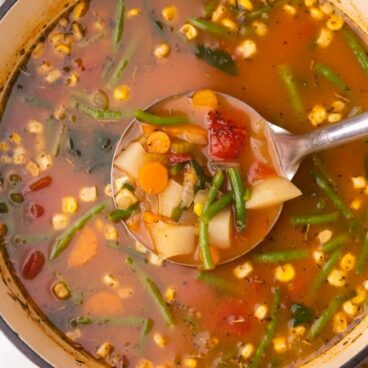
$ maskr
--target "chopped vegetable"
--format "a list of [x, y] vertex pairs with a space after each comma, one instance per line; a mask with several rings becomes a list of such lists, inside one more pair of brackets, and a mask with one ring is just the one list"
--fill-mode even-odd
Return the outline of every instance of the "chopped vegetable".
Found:
[[315, 215], [304, 215], [292, 216], [290, 219], [290, 223], [294, 225], [313, 225], [324, 224], [334, 222], [338, 219], [340, 213], [336, 212], [332, 212], [332, 213], [321, 214]]
[[114, 160], [114, 165], [119, 169], [135, 179], [138, 177], [138, 172], [143, 163], [143, 159], [145, 154], [145, 151], [141, 144], [137, 142], [133, 142], [128, 145]]
[[30, 185], [29, 188], [32, 192], [35, 192], [46, 188], [50, 186], [52, 182], [52, 177], [48, 176], [44, 176], [46, 177], [41, 178], [35, 182]]
[[77, 109], [82, 112], [91, 117], [97, 120], [108, 121], [114, 121], [119, 120], [123, 118], [123, 115], [121, 111], [115, 110], [106, 110], [95, 108], [84, 103], [78, 102], [76, 105]]
[[230, 181], [234, 197], [235, 213], [236, 225], [237, 231], [241, 233], [245, 230], [246, 212], [244, 197], [245, 190], [242, 177], [239, 168], [231, 168], [227, 170]]
[[350, 237], [346, 234], [342, 234], [337, 236], [322, 244], [321, 247], [322, 251], [328, 253], [334, 252], [336, 250], [340, 248], [349, 241]]
[[159, 205], [159, 213], [164, 216], [171, 217], [174, 209], [178, 207], [181, 201], [183, 190], [183, 186], [179, 184], [173, 179], [169, 179], [168, 184], [165, 189], [165, 190], [160, 193], [158, 197]]
[[188, 117], [184, 116], [160, 116], [149, 113], [142, 110], [136, 110], [135, 113], [135, 117], [140, 121], [149, 124], [157, 126], [164, 126], [177, 125], [189, 123]]
[[125, 6], [125, 0], [118, 0], [117, 6], [116, 13], [115, 25], [113, 35], [113, 44], [116, 49], [122, 38], [123, 33], [124, 29]]
[[310, 254], [309, 250], [304, 248], [294, 249], [282, 251], [273, 251], [258, 253], [254, 254], [253, 259], [255, 262], [266, 263], [277, 263], [294, 261], [308, 258]]
[[213, 91], [209, 90], [201, 90], [196, 92], [195, 92], [192, 98], [192, 102], [194, 106], [205, 107], [213, 109], [216, 109], [218, 106], [218, 100], [216, 95]]
[[305, 324], [312, 322], [314, 315], [313, 311], [309, 308], [302, 304], [294, 303], [296, 304], [292, 304], [290, 309], [293, 317], [291, 321], [292, 327], [296, 327], [300, 325]]
[[156, 131], [151, 134], [148, 138], [146, 144], [149, 152], [163, 154], [167, 153], [170, 149], [171, 143], [171, 141], [169, 137], [166, 133], [158, 131]]
[[361, 252], [358, 258], [358, 261], [356, 267], [356, 273], [358, 274], [362, 274], [365, 270], [367, 266], [368, 262], [368, 231], [365, 236], [364, 243], [363, 243]]
[[146, 193], [151, 194], [157, 194], [163, 192], [167, 186], [168, 182], [168, 169], [159, 162], [146, 162], [139, 168], [138, 175], [138, 181], [140, 186]]
[[223, 36], [227, 36], [231, 33], [228, 28], [225, 27], [217, 24], [211, 21], [207, 20], [203, 18], [190, 18], [189, 21], [192, 25], [204, 31], [218, 35]]
[[229, 283], [226, 279], [214, 273], [206, 271], [199, 271], [197, 274], [196, 279], [209, 285], [222, 292], [233, 293], [234, 293], [234, 287], [231, 285]]
[[138, 205], [134, 205], [127, 209], [128, 210], [118, 209], [114, 210], [109, 213], [109, 218], [111, 221], [116, 223], [122, 220], [126, 220], [131, 217], [132, 213], [137, 209], [140, 207]]
[[366, 51], [365, 48], [361, 42], [351, 29], [350, 29], [346, 27], [342, 30], [343, 37], [344, 35], [345, 40], [351, 49], [357, 60], [363, 69], [364, 71], [368, 73], [368, 56]]
[[207, 131], [203, 128], [197, 125], [189, 124], [184, 124], [186, 125], [164, 126], [163, 130], [172, 137], [181, 139], [192, 144], [205, 145], [207, 144]]
[[229, 192], [225, 194], [221, 197], [221, 198], [209, 206], [203, 213], [201, 217], [201, 220], [208, 224], [213, 217], [215, 216], [226, 207], [231, 203], [233, 202], [234, 195], [233, 192]]
[[173, 141], [171, 147], [171, 151], [175, 154], [183, 154], [190, 153], [193, 149], [193, 144], [183, 140], [179, 140], [177, 139]]

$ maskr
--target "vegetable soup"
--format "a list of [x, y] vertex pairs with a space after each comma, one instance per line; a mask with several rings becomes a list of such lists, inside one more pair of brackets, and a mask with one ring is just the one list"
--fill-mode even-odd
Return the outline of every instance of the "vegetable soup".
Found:
[[[268, 120], [292, 132], [302, 133], [366, 111], [368, 98], [368, 58], [366, 44], [330, 3], [313, 0], [170, 0], [81, 1], [37, 41], [27, 61], [20, 68], [1, 119], [0, 144], [1, 177], [0, 220], [1, 247], [26, 291], [47, 319], [69, 339], [70, 343], [111, 367], [199, 367], [296, 367], [327, 348], [352, 328], [356, 319], [367, 311], [368, 273], [367, 197], [367, 143], [363, 140], [315, 155], [303, 163], [292, 183], [277, 175], [260, 122], [223, 93], [246, 102]], [[136, 133], [119, 140], [134, 117]], [[220, 265], [262, 241], [257, 247], [237, 260]], [[269, 230], [282, 206], [281, 216], [269, 234]], [[171, 260], [196, 266], [190, 267], [174, 264]]]

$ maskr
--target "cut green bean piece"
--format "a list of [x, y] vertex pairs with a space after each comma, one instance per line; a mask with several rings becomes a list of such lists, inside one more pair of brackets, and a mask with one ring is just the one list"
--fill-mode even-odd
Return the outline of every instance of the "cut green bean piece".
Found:
[[350, 219], [354, 216], [353, 215], [352, 211], [347, 207], [343, 201], [337, 194], [335, 190], [331, 186], [329, 183], [328, 178], [324, 177], [322, 173], [316, 170], [313, 174], [315, 178], [316, 182], [316, 183], [325, 193], [333, 203], [335, 206], [341, 213], [346, 219]]
[[209, 0], [205, 3], [204, 7], [204, 11], [206, 19], [207, 18], [211, 18], [213, 13], [218, 5], [219, 4], [219, 0]]
[[149, 124], [157, 126], [167, 126], [174, 125], [185, 124], [189, 123], [189, 120], [187, 116], [160, 116], [149, 113], [139, 109], [135, 111], [135, 117], [140, 121]]
[[231, 285], [227, 279], [221, 277], [212, 272], [205, 271], [201, 271], [197, 273], [196, 279], [209, 285], [220, 291], [230, 293], [234, 293], [234, 286]]
[[348, 242], [350, 238], [349, 237], [347, 234], [342, 234], [333, 238], [321, 245], [321, 247], [322, 251], [326, 253], [330, 253], [338, 249], [342, 246], [347, 242]]
[[310, 254], [309, 250], [305, 248], [300, 249], [296, 249], [281, 251], [273, 251], [260, 253], [256, 253], [253, 257], [253, 261], [261, 263], [272, 263], [287, 262], [299, 260], [307, 258]]
[[367, 52], [362, 42], [351, 29], [345, 27], [342, 31], [345, 40], [351, 49], [357, 60], [362, 67], [364, 71], [368, 73], [368, 57]]
[[201, 219], [204, 222], [208, 224], [213, 217], [215, 216], [223, 209], [233, 202], [233, 196], [234, 198], [233, 192], [229, 192], [225, 194], [224, 194], [221, 198], [208, 207], [208, 209], [202, 214]]
[[139, 205], [135, 204], [126, 210], [120, 209], [116, 209], [110, 212], [108, 216], [111, 221], [116, 223], [122, 220], [127, 220], [138, 207], [139, 209]]
[[41, 109], [51, 110], [53, 105], [50, 101], [44, 99], [36, 96], [29, 95], [24, 97], [25, 102], [30, 105]]
[[364, 240], [361, 252], [358, 259], [356, 269], [356, 273], [360, 275], [361, 274], [364, 272], [367, 266], [368, 262], [368, 232], [367, 232]]
[[277, 70], [280, 77], [289, 96], [290, 102], [294, 111], [298, 115], [302, 115], [305, 110], [300, 96], [298, 90], [295, 80], [295, 77], [289, 65], [285, 64], [277, 65]]
[[246, 225], [246, 212], [244, 196], [245, 192], [245, 189], [242, 177], [241, 178], [241, 173], [239, 168], [229, 168], [227, 171], [230, 181], [234, 197], [235, 213], [236, 227], [238, 232], [240, 233], [244, 232]]
[[341, 306], [344, 302], [354, 297], [357, 294], [353, 291], [349, 291], [349, 292], [336, 296], [329, 304], [325, 310], [321, 314], [319, 318], [315, 320], [307, 334], [307, 340], [314, 340], [322, 331], [326, 326], [336, 312]]
[[224, 36], [228, 36], [230, 33], [229, 29], [223, 26], [217, 24], [211, 21], [201, 18], [190, 18], [189, 21], [192, 25], [204, 31], [218, 35]]
[[290, 219], [290, 223], [294, 225], [316, 225], [329, 223], [337, 221], [339, 214], [338, 212], [333, 212], [331, 213], [322, 214], [314, 215], [302, 215], [292, 216]]
[[250, 360], [249, 368], [257, 368], [260, 364], [264, 353], [270, 344], [274, 335], [276, 331], [279, 315], [279, 310], [281, 302], [281, 292], [279, 288], [274, 289], [271, 309], [270, 320], [267, 325], [265, 333], [251, 361]]
[[95, 206], [90, 209], [86, 213], [76, 220], [69, 226], [63, 232], [59, 237], [57, 237], [52, 246], [49, 258], [51, 260], [53, 260], [59, 256], [69, 245], [76, 233], [84, 227], [92, 218], [101, 213], [104, 209], [107, 204], [103, 203]]
[[326, 169], [326, 168], [319, 154], [313, 154], [312, 157], [313, 162], [315, 166], [319, 171], [322, 175], [324, 177], [325, 177], [332, 187], [335, 189], [337, 188], [337, 185], [335, 180], [329, 173]]
[[98, 317], [82, 316], [71, 320], [70, 324], [74, 327], [80, 325], [102, 325], [137, 326], [141, 326], [147, 319], [142, 317], [136, 316], [112, 317], [108, 316], [104, 317]]
[[209, 207], [214, 201], [218, 193], [220, 188], [224, 181], [224, 175], [222, 171], [218, 170], [213, 178], [213, 180], [210, 188], [208, 194], [206, 201], [204, 204], [203, 209], [203, 213], [207, 211]]
[[97, 120], [110, 121], [119, 120], [123, 118], [121, 111], [115, 110], [106, 110], [95, 108], [84, 103], [78, 102], [76, 105], [77, 109], [82, 112], [91, 117]]
[[208, 223], [207, 223], [200, 219], [199, 222], [199, 240], [198, 238], [199, 243], [199, 247], [201, 254], [202, 258], [203, 268], [206, 270], [211, 270], [215, 268], [215, 265], [213, 261], [210, 249], [209, 240], [209, 232], [208, 227], [209, 227]]
[[116, 12], [116, 16], [115, 25], [113, 33], [113, 43], [115, 50], [121, 41], [124, 29], [124, 25], [125, 7], [125, 0], [118, 0]]

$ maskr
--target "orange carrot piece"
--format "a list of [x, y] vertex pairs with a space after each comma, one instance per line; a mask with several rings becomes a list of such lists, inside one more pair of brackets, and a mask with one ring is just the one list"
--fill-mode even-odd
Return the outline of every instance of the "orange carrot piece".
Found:
[[147, 162], [143, 164], [140, 168], [138, 172], [138, 181], [141, 188], [147, 193], [152, 195], [157, 194], [163, 191], [166, 187], [168, 183], [168, 171], [166, 167], [162, 163], [155, 161], [151, 162]]
[[183, 125], [178, 125], [174, 126], [164, 127], [161, 129], [165, 132], [170, 136], [175, 138], [179, 138], [194, 144], [205, 145], [207, 144], [207, 130], [197, 125], [191, 124], [185, 124]]
[[206, 89], [208, 90], [202, 90], [198, 91], [194, 94], [192, 98], [192, 102], [194, 106], [205, 107], [211, 108], [212, 109], [216, 109], [218, 105], [218, 100], [216, 95], [213, 91]]
[[113, 316], [121, 314], [123, 311], [123, 304], [117, 295], [105, 291], [101, 291], [93, 295], [87, 299], [83, 305], [83, 312], [88, 315], [95, 316]]

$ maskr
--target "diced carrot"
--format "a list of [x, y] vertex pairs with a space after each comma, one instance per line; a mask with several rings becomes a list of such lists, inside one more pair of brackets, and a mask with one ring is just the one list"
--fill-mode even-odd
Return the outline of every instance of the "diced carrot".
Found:
[[172, 137], [181, 139], [189, 142], [194, 144], [203, 145], [207, 145], [207, 130], [197, 125], [191, 124], [187, 124], [183, 125], [180, 125], [163, 127], [163, 131], [164, 131]]
[[168, 183], [168, 171], [166, 167], [162, 163], [158, 162], [145, 162], [140, 168], [138, 172], [138, 181], [141, 188], [147, 193], [152, 195], [157, 194], [163, 191], [166, 187]]
[[144, 134], [147, 135], [151, 134], [158, 129], [155, 126], [148, 124], [141, 123], [140, 125], [142, 129]]
[[75, 244], [73, 249], [69, 256], [67, 264], [69, 268], [73, 268], [78, 267], [83, 265], [89, 261], [96, 256], [98, 249], [98, 241], [97, 236], [94, 230], [90, 227], [86, 227], [81, 230], [77, 236]]
[[155, 214], [149, 211], [145, 211], [143, 215], [143, 219], [146, 224], [151, 224], [155, 222], [157, 222], [163, 219], [163, 217], [161, 215]]
[[83, 312], [88, 315], [95, 316], [112, 316], [121, 314], [123, 311], [123, 306], [122, 302], [119, 297], [111, 293], [105, 291], [101, 291], [93, 295], [86, 300], [83, 306]]
[[213, 91], [206, 89], [208, 90], [205, 90], [197, 91], [192, 98], [192, 102], [194, 106], [207, 107], [212, 109], [216, 109], [218, 105], [218, 100], [216, 95]]
[[167, 153], [170, 149], [171, 143], [170, 137], [165, 132], [157, 131], [149, 135], [148, 139], [147, 140], [147, 147], [149, 152], [163, 154]]

